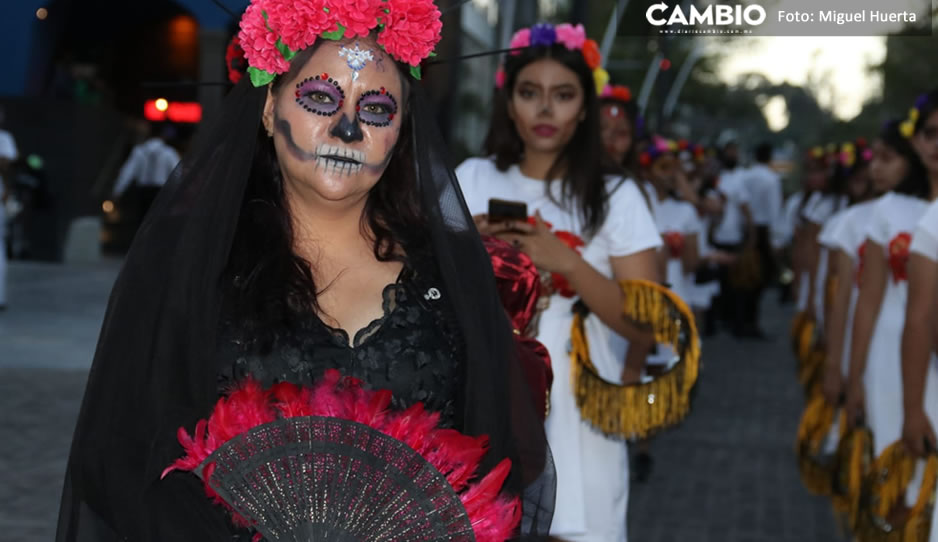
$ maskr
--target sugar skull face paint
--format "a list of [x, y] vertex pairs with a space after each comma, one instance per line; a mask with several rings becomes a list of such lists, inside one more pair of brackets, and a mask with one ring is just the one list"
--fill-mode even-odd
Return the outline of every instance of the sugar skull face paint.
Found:
[[340, 49], [339, 56], [345, 58], [348, 66], [353, 70], [353, 80], [357, 80], [359, 76], [359, 72], [367, 65], [367, 61], [374, 60], [374, 54], [372, 50], [366, 49], [361, 49], [359, 43], [356, 41], [354, 49], [345, 46]]
[[396, 99], [383, 87], [378, 90], [370, 90], [363, 93], [357, 105], [357, 114], [362, 123], [372, 126], [381, 127], [390, 125], [397, 113], [398, 108]]
[[[406, 95], [403, 75], [393, 66], [393, 61], [373, 43], [364, 39], [350, 41], [324, 42], [305, 60], [304, 65], [295, 69], [295, 75], [279, 87], [271, 87], [264, 113], [264, 124], [267, 132], [273, 134], [273, 142], [287, 197], [311, 198], [330, 205], [358, 205], [379, 180], [393, 156], [399, 137], [406, 103], [399, 97]], [[372, 49], [374, 61], [364, 62], [360, 71], [349, 69], [347, 56], [337, 54], [344, 48], [354, 51], [357, 43], [359, 50]], [[385, 71], [378, 70], [378, 58], [384, 59]]]
[[344, 106], [345, 94], [338, 82], [329, 77], [327, 72], [306, 79], [296, 85], [295, 99], [297, 103], [309, 112], [322, 116], [332, 116]]

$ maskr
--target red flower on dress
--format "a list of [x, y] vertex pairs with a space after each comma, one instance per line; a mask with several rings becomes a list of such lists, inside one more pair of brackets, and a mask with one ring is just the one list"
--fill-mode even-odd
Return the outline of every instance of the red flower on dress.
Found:
[[663, 235], [663, 239], [669, 251], [671, 258], [680, 258], [683, 252], [685, 241], [684, 236], [681, 232], [671, 231], [672, 232], [667, 232]]
[[910, 233], [902, 232], [893, 238], [888, 245], [888, 261], [893, 277], [894, 282], [899, 282], [907, 279], [907, 264], [909, 256], [909, 249], [912, 237]]
[[856, 283], [859, 288], [861, 281], [862, 273], [864, 268], [865, 254], [867, 247], [868, 242], [864, 241], [858, 249], [858, 261], [856, 277]]
[[[551, 281], [554, 292], [564, 297], [571, 298], [575, 296], [576, 292], [571, 288], [567, 279], [560, 274], [556, 273], [551, 273]], [[585, 246], [583, 239], [569, 231], [560, 230], [553, 233], [557, 238], [579, 253], [581, 247]], [[536, 218], [532, 216], [527, 219], [528, 224], [536, 225]], [[553, 225], [545, 220], [544, 223], [549, 229], [553, 229]]]
[[388, 11], [381, 19], [386, 28], [379, 34], [378, 43], [395, 59], [413, 66], [418, 66], [422, 60], [430, 55], [441, 37], [440, 33], [442, 25], [440, 12], [431, 0], [388, 0], [384, 4]]
[[368, 36], [371, 30], [377, 26], [379, 17], [383, 20], [385, 3], [383, 0], [347, 0], [330, 2], [332, 12], [345, 28], [344, 38], [350, 38], [358, 36]]

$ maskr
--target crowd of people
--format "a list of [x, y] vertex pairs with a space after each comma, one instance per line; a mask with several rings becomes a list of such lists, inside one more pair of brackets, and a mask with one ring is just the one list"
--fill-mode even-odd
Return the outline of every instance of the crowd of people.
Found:
[[804, 481], [812, 491], [831, 496], [846, 525], [861, 540], [878, 540], [882, 533], [895, 532], [919, 540], [938, 540], [938, 530], [931, 531], [935, 481], [936, 442], [933, 427], [938, 411], [938, 383], [934, 355], [935, 261], [938, 257], [934, 245], [938, 192], [938, 90], [922, 94], [906, 116], [887, 122], [869, 145], [865, 137], [841, 144], [815, 147], [806, 153], [802, 189], [786, 201], [786, 216], [795, 217], [792, 256], [798, 312], [792, 330], [807, 401], [799, 432], [799, 450]]
[[[285, 385], [312, 390], [334, 369], [366, 388], [389, 390], [385, 408], [430, 410], [443, 428], [487, 439], [479, 475], [497, 475], [509, 459], [501, 495], [473, 496], [499, 502], [502, 526], [523, 539], [609, 542], [626, 540], [629, 485], [646, 481], [652, 468], [651, 439], [681, 416], [656, 418], [639, 429], [620, 421], [636, 414], [615, 401], [696, 362], [698, 321], [706, 337], [722, 329], [741, 339], [763, 339], [759, 301], [790, 267], [802, 323], [813, 327], [811, 350], [826, 352], [810, 388], [825, 403], [846, 412], [841, 429], [870, 428], [878, 457], [903, 435], [911, 457], [935, 450], [931, 315], [938, 271], [938, 213], [927, 209], [938, 182], [938, 94], [925, 94], [912, 118], [889, 124], [871, 147], [859, 140], [836, 150], [812, 149], [805, 158], [802, 190], [785, 200], [768, 142], [745, 150], [730, 132], [708, 147], [648, 132], [629, 88], [609, 83], [597, 45], [578, 24], [541, 24], [519, 30], [493, 79], [492, 121], [481, 154], [450, 170], [430, 105], [414, 77], [440, 37], [440, 14], [429, 0], [390, 1], [381, 11], [350, 13], [343, 2], [298, 17], [279, 0], [253, 0], [243, 16], [238, 42], [246, 59], [219, 117], [205, 127], [175, 169], [175, 154], [148, 165], [162, 141], [154, 138], [135, 150], [120, 174], [115, 196], [134, 180], [151, 189], [147, 214], [113, 291], [72, 446], [57, 540], [257, 540], [270, 535], [273, 511], [240, 504], [205, 463], [187, 467], [201, 477], [166, 468], [183, 453], [224, 444], [214, 413], [249, 389], [282, 406]], [[695, 364], [669, 395], [645, 393], [637, 410], [687, 404], [696, 376]], [[503, 269], [509, 265], [534, 272], [510, 275], [525, 287], [524, 318], [518, 319], [506, 300]], [[584, 396], [581, 374], [588, 369], [602, 384], [601, 398]], [[504, 540], [503, 531], [473, 525], [475, 540]], [[600, 423], [584, 406], [599, 401], [611, 413]], [[686, 326], [669, 335], [660, 321]], [[752, 164], [743, 167], [742, 151], [751, 151]], [[328, 533], [353, 528], [329, 523]]]

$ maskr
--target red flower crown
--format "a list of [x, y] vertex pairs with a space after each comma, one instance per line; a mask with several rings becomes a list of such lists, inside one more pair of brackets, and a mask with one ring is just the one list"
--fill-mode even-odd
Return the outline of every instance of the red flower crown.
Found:
[[241, 20], [239, 37], [249, 65], [248, 73], [254, 86], [262, 86], [271, 82], [277, 75], [289, 71], [289, 62], [300, 51], [314, 44], [317, 39], [334, 40], [368, 36], [373, 29], [378, 29], [377, 44], [394, 59], [411, 66], [411, 74], [419, 80], [421, 60], [433, 55], [433, 50], [440, 39], [442, 25], [440, 12], [431, 0], [252, 0]]

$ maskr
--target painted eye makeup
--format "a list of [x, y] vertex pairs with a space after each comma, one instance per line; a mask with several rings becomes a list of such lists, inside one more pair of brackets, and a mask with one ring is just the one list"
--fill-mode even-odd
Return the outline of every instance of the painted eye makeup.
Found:
[[322, 116], [331, 116], [343, 107], [345, 95], [338, 82], [329, 77], [328, 72], [305, 79], [297, 84], [295, 94], [297, 103], [309, 112]]
[[381, 127], [390, 125], [397, 113], [398, 107], [395, 99], [383, 86], [378, 90], [371, 90], [363, 93], [356, 108], [358, 116], [361, 122], [367, 125]]

